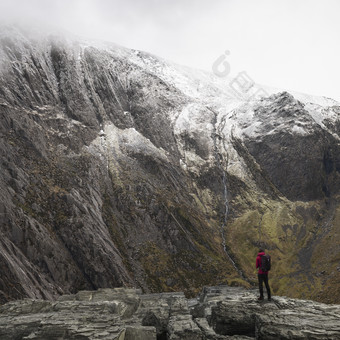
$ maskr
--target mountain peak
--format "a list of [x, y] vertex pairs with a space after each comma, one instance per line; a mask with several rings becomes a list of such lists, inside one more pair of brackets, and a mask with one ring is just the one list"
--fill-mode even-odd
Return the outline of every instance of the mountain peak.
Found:
[[204, 285], [221, 283], [249, 287], [257, 281], [252, 267], [258, 246], [264, 246], [275, 259], [272, 272], [274, 293], [338, 303], [337, 286], [339, 275], [337, 264], [340, 167], [339, 151], [339, 105], [333, 100], [311, 98], [283, 92], [272, 94], [266, 87], [267, 97], [236, 98], [232, 80], [185, 68], [146, 53], [116, 46], [90, 44], [67, 38], [30, 39], [26, 33], [11, 29], [1, 37], [0, 96], [2, 172], [0, 216], [2, 237], [0, 241], [1, 302], [25, 297], [51, 298], [63, 293], [75, 293], [80, 290], [128, 286], [141, 287], [145, 292], [182, 291], [193, 297]]

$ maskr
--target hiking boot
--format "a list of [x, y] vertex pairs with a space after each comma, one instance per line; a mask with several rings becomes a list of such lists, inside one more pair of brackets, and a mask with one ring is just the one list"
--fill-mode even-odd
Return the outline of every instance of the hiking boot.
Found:
[[260, 296], [258, 299], [259, 300], [264, 300], [264, 298]]
[[272, 299], [270, 298], [268, 298], [268, 301], [272, 301]]

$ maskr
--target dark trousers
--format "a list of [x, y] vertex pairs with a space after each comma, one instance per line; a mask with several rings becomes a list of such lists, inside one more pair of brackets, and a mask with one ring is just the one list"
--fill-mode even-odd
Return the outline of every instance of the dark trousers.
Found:
[[272, 298], [271, 297], [271, 293], [268, 281], [268, 274], [258, 274], [259, 288], [260, 293], [260, 297], [264, 298], [263, 297], [263, 283], [265, 283], [268, 299]]

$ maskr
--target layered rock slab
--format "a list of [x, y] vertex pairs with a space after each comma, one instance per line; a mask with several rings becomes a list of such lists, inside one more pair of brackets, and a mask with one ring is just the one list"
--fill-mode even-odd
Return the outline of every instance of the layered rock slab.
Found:
[[[336, 339], [340, 338], [340, 305], [328, 305], [306, 300], [298, 300], [285, 297], [274, 297], [271, 302], [265, 300], [260, 302], [257, 300], [256, 291], [252, 290], [248, 291], [241, 290], [234, 292], [229, 288], [230, 294], [226, 295], [222, 294], [214, 297], [215, 303], [211, 308], [211, 315], [208, 316], [211, 325], [217, 334], [228, 335], [238, 334], [252, 337], [256, 339]], [[224, 299], [220, 298], [224, 295]]]
[[74, 295], [61, 296], [57, 301], [34, 300], [30, 299], [10, 302], [0, 307], [0, 338], [4, 340], [15, 339], [89, 339], [146, 340], [159, 339], [180, 340], [268, 339], [340, 339], [340, 306], [323, 304], [305, 300], [296, 300], [283, 297], [274, 297], [271, 302], [257, 302], [257, 291], [224, 286], [218, 287], [206, 287], [197, 299], [187, 299], [182, 293], [142, 294], [140, 290], [119, 288], [115, 289], [100, 289], [96, 291], [82, 291]]

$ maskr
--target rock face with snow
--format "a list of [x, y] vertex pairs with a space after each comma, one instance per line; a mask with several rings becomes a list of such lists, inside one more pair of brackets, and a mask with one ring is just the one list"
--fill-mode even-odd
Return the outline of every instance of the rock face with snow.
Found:
[[80, 291], [76, 295], [62, 296], [56, 301], [36, 300], [29, 299], [21, 301], [10, 302], [0, 307], [0, 335], [2, 340], [21, 339], [90, 339], [142, 340], [163, 339], [181, 340], [264, 339], [338, 339], [340, 335], [340, 305], [327, 305], [304, 300], [296, 300], [283, 297], [274, 297], [272, 302], [257, 302], [255, 292], [221, 285], [220, 287], [206, 287], [197, 299], [187, 300], [183, 293], [141, 294], [140, 290], [128, 289], [101, 289], [97, 291]]
[[0, 205], [0, 289], [2, 302], [22, 297], [47, 298], [80, 290], [122, 286], [142, 288], [146, 292], [183, 290], [190, 295], [196, 294], [203, 285], [221, 283], [249, 285], [256, 281], [253, 266], [258, 246], [265, 247], [273, 257], [272, 284], [274, 293], [316, 299], [328, 302], [340, 302], [339, 288], [340, 276], [339, 260], [340, 226], [339, 185], [340, 161], [339, 150], [340, 104], [332, 100], [282, 92], [263, 98], [243, 100], [234, 97], [226, 79], [215, 79], [213, 75], [183, 68], [146, 53], [127, 49], [115, 45], [84, 42], [49, 34], [38, 37], [14, 28], [2, 28], [0, 36], [0, 146], [1, 154]]

